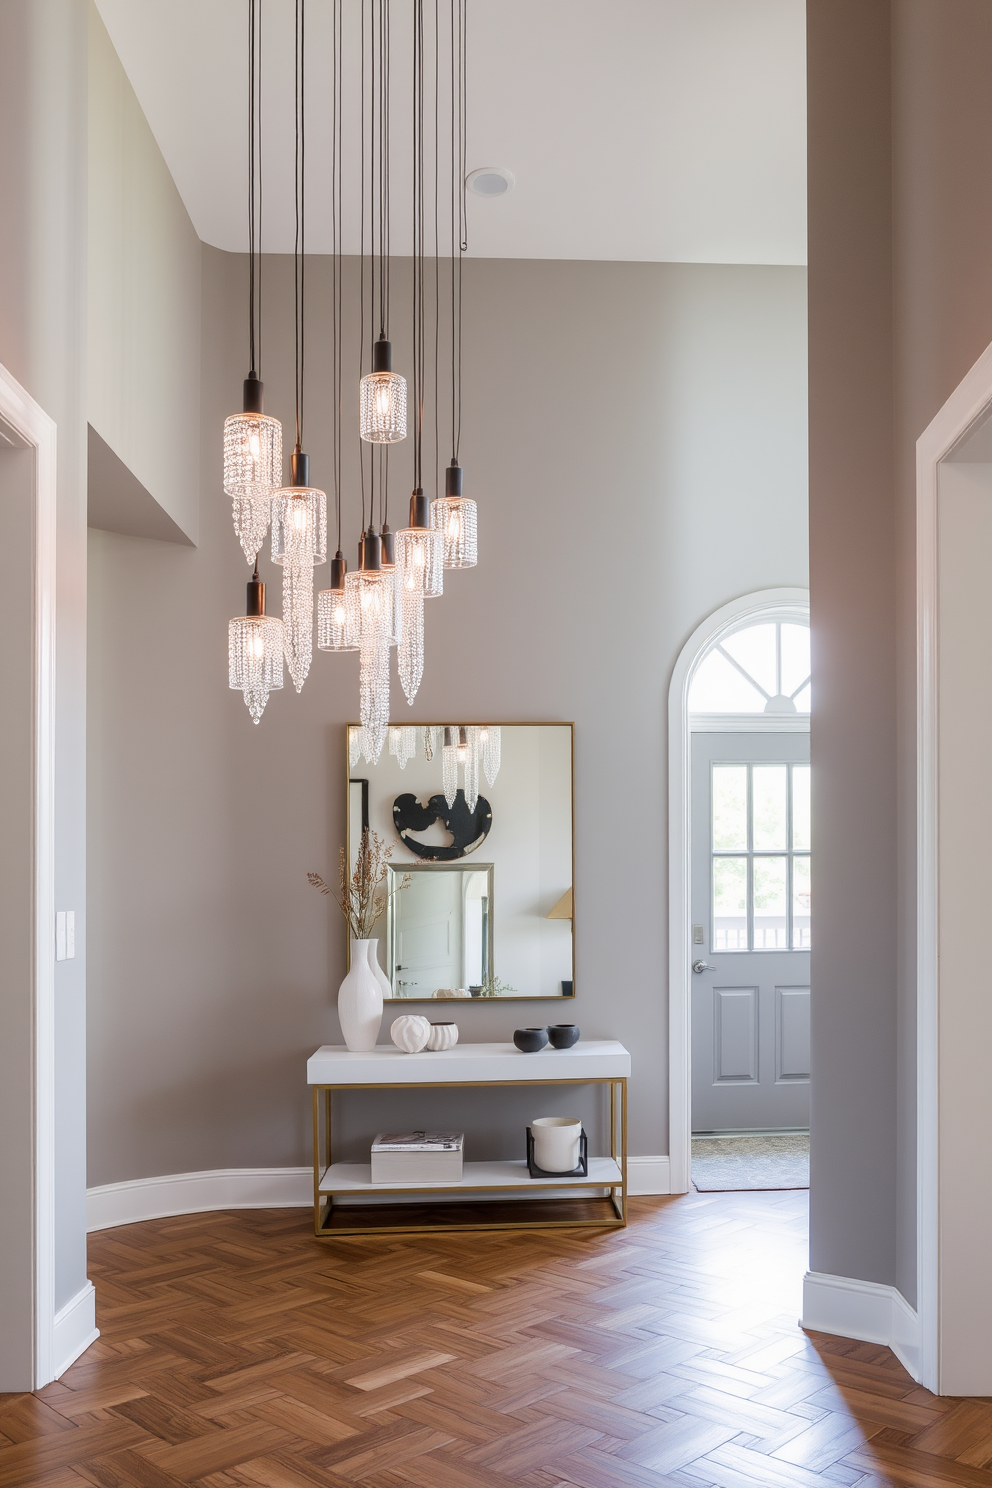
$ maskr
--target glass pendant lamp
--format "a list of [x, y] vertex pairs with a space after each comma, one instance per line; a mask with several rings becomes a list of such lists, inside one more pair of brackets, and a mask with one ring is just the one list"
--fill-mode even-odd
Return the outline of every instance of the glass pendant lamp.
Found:
[[391, 344], [382, 332], [373, 346], [372, 371], [361, 378], [360, 386], [360, 436], [366, 442], [388, 444], [405, 439], [407, 432], [407, 387], [405, 378], [392, 371]]
[[291, 484], [274, 493], [272, 500], [272, 561], [283, 566], [283, 615], [287, 665], [297, 693], [301, 690], [310, 667], [313, 642], [313, 568], [326, 561], [326, 494], [309, 484], [309, 457], [298, 449], [293, 452]]
[[432, 523], [442, 535], [444, 544], [444, 568], [457, 569], [475, 567], [478, 560], [477, 529], [477, 507], [475, 501], [463, 495], [463, 471], [454, 458], [446, 470], [445, 495], [432, 501]]
[[479, 731], [478, 727], [470, 727], [466, 730], [467, 738], [467, 746], [464, 763], [464, 787], [466, 806], [471, 813], [475, 811], [479, 794]]
[[389, 753], [396, 758], [400, 770], [405, 769], [406, 764], [416, 755], [417, 747], [417, 731], [415, 727], [405, 726], [401, 727], [389, 727]]
[[282, 620], [265, 614], [265, 585], [260, 581], [256, 564], [253, 576], [247, 586], [246, 614], [231, 620], [229, 624], [229, 687], [242, 691], [253, 721], [257, 725], [266, 706], [270, 692], [283, 688], [284, 633]]
[[324, 651], [356, 651], [359, 645], [358, 638], [349, 630], [347, 622], [347, 602], [345, 590], [346, 561], [340, 549], [331, 561], [331, 588], [319, 592], [317, 602], [317, 648]]

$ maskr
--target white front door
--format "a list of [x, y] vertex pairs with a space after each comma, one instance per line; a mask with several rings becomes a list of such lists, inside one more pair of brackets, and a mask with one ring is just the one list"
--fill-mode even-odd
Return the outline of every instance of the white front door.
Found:
[[810, 889], [809, 734], [757, 732], [748, 734], [692, 733], [692, 1128], [694, 1132], [809, 1128], [810, 958]]

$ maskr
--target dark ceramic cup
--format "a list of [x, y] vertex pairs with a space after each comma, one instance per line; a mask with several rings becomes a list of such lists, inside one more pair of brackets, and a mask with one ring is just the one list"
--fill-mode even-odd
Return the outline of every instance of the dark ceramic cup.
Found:
[[537, 1052], [548, 1043], [548, 1030], [546, 1026], [538, 1028], [526, 1028], [515, 1030], [513, 1037], [515, 1045], [521, 1052], [528, 1053]]
[[557, 1049], [565, 1049], [571, 1047], [578, 1041], [580, 1034], [579, 1026], [572, 1024], [549, 1025], [548, 1034], [551, 1045]]

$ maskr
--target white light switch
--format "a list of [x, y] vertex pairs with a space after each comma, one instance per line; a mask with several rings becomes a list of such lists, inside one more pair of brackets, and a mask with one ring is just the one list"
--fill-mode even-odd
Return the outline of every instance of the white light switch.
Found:
[[692, 930], [692, 943], [697, 946], [704, 944], [703, 925], [693, 925]]
[[61, 961], [74, 958], [74, 911], [64, 911], [56, 913], [56, 960]]

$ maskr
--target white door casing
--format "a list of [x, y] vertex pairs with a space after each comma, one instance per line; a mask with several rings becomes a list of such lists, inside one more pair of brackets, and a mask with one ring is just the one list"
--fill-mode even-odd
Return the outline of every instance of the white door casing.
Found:
[[992, 881], [985, 845], [992, 826], [992, 806], [984, 781], [992, 719], [992, 701], [983, 675], [992, 641], [992, 622], [987, 599], [992, 548], [992, 346], [987, 348], [917, 442], [917, 1245], [921, 1383], [938, 1394], [985, 1395], [992, 1393], [992, 1291], [988, 1279], [988, 1237], [992, 1230], [992, 1180], [987, 1159], [987, 1133], [992, 1121], [992, 1091], [987, 1076], [987, 1051], [992, 1039], [992, 1000], [976, 962]]
[[[18, 861], [2, 863], [3, 874], [23, 875], [27, 860], [30, 874], [30, 943], [27, 956], [8, 961], [17, 954], [9, 943], [0, 952], [4, 998], [8, 1000], [9, 1028], [17, 1030], [16, 1040], [0, 1050], [0, 1074], [9, 1092], [23, 1088], [23, 1107], [5, 1134], [5, 1161], [30, 1166], [30, 1277], [7, 1263], [0, 1279], [0, 1309], [8, 1316], [23, 1309], [26, 1291], [30, 1296], [30, 1338], [0, 1348], [0, 1391], [42, 1387], [52, 1379], [54, 1367], [55, 1283], [55, 1115], [54, 962], [55, 893], [54, 792], [56, 536], [56, 424], [4, 368], [0, 365], [0, 461], [23, 461], [23, 481], [5, 482], [5, 498], [22, 504], [29, 545], [11, 552], [10, 562], [32, 562], [30, 618], [22, 637], [13, 625], [7, 645], [30, 644], [30, 679], [24, 703], [31, 716], [7, 721], [30, 740], [28, 853], [21, 841], [6, 844], [6, 853], [18, 853]], [[8, 1223], [19, 1223], [24, 1216], [8, 1212]], [[24, 1070], [30, 1070], [30, 1085], [22, 1084]], [[28, 1142], [29, 1154], [19, 1145]]]
[[[668, 736], [669, 786], [669, 1145], [672, 1194], [690, 1190], [691, 1145], [691, 918], [690, 889], [691, 879], [690, 724], [688, 708], [689, 689], [698, 666], [715, 643], [748, 620], [791, 618], [809, 619], [809, 593], [804, 588], [784, 587], [755, 592], [729, 602], [703, 621], [687, 640], [675, 665], [669, 690]], [[765, 720], [759, 715], [749, 723], [749, 728], [784, 727], [781, 717]], [[727, 720], [725, 727], [739, 727], [739, 720]], [[796, 726], [806, 728], [809, 722], [803, 719]], [[714, 719], [706, 727], [721, 726]]]

